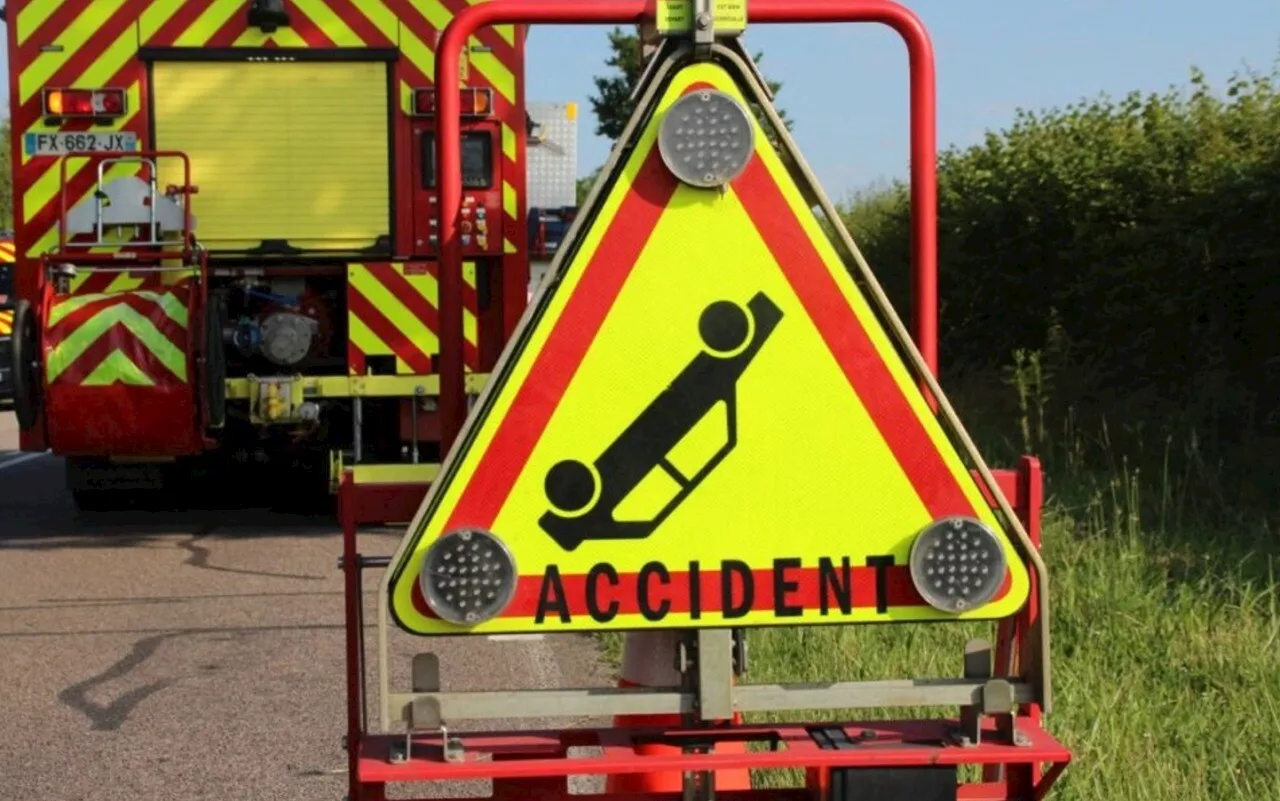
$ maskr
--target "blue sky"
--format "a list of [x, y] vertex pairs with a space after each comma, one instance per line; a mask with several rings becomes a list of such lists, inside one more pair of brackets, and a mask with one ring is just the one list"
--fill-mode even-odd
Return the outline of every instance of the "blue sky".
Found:
[[[939, 143], [976, 143], [986, 130], [1004, 127], [1019, 106], [1037, 109], [1063, 105], [1105, 91], [1117, 97], [1131, 90], [1163, 91], [1172, 84], [1185, 85], [1192, 64], [1202, 68], [1217, 87], [1245, 65], [1268, 71], [1280, 54], [1280, 3], [1275, 0], [1119, 0], [908, 0], [930, 30], [938, 60]], [[825, 188], [837, 199], [879, 180], [905, 176], [908, 150], [907, 66], [904, 46], [891, 29], [868, 25], [758, 26], [748, 29], [748, 47], [766, 52], [762, 65], [768, 78], [784, 83], [778, 102], [795, 121], [794, 136]], [[605, 27], [537, 27], [530, 36], [527, 71], [529, 100], [578, 102], [582, 109], [579, 132], [579, 171], [584, 174], [603, 163], [610, 143], [594, 134], [595, 121], [587, 101], [594, 92], [593, 76], [603, 73], [608, 51]]]
[[[1132, 90], [1163, 91], [1173, 84], [1185, 85], [1192, 65], [1202, 68], [1215, 86], [1221, 86], [1233, 71], [1249, 66], [1268, 72], [1280, 53], [1280, 2], [1272, 0], [1090, 0], [917, 0], [905, 3], [921, 17], [931, 33], [938, 63], [939, 142], [965, 144], [978, 142], [986, 130], [1004, 128], [1019, 106], [1036, 109], [1062, 105], [1104, 91], [1118, 97]], [[906, 176], [908, 147], [908, 75], [904, 45], [891, 29], [868, 25], [759, 26], [748, 29], [747, 47], [765, 52], [761, 65], [767, 77], [784, 83], [777, 101], [795, 121], [794, 137], [825, 188], [837, 200], [875, 180]], [[609, 55], [605, 28], [536, 27], [529, 37], [528, 98], [543, 101], [577, 101], [584, 107], [579, 130], [579, 171], [584, 174], [604, 162], [610, 142], [594, 135], [595, 121], [587, 101]]]

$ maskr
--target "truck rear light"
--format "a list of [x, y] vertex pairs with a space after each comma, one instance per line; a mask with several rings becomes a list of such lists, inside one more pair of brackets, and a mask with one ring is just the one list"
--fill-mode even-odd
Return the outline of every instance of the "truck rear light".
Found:
[[43, 108], [45, 116], [63, 118], [102, 117], [118, 117], [124, 115], [127, 105], [125, 89], [59, 89], [49, 88], [43, 92]]
[[[461, 90], [460, 100], [461, 114], [465, 116], [480, 117], [487, 116], [493, 112], [492, 90], [485, 88], [467, 88]], [[413, 116], [433, 116], [436, 111], [436, 98], [434, 89], [428, 88], [414, 89], [414, 99]]]

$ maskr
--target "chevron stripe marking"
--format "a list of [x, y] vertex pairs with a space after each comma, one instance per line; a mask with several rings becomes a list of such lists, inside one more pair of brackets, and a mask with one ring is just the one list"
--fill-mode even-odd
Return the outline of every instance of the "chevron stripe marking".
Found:
[[179, 47], [200, 47], [206, 45], [216, 32], [226, 24], [237, 11], [243, 11], [245, 4], [239, 0], [214, 0], [198, 18], [177, 37], [173, 44]]
[[46, 329], [46, 341], [56, 344], [72, 335], [80, 328], [89, 323], [102, 312], [118, 305], [129, 307], [147, 319], [172, 343], [184, 342], [186, 338], [186, 330], [167, 316], [164, 311], [153, 303], [129, 293], [107, 297], [96, 303], [83, 306], [66, 315], [59, 323]]
[[386, 41], [394, 44], [398, 41], [400, 33], [399, 18], [382, 0], [333, 0], [334, 3], [354, 8], [366, 19], [381, 32]]
[[99, 312], [88, 321], [48, 350], [46, 360], [48, 381], [52, 382], [76, 361], [88, 348], [118, 325], [123, 326], [137, 339], [178, 379], [185, 382], [187, 378], [186, 354], [163, 334], [152, 320], [126, 303], [116, 303]]
[[103, 382], [128, 381], [129, 369], [117, 360], [114, 365], [126, 369], [126, 375], [113, 375], [101, 364], [110, 358], [114, 352], [120, 351], [155, 383], [184, 385], [186, 380], [177, 380], [163, 362], [123, 324], [115, 324], [80, 354], [58, 377], [57, 382], [74, 385], [82, 385], [88, 378], [96, 373], [95, 381]]
[[[139, 298], [149, 301], [154, 304], [171, 320], [184, 329], [188, 326], [188, 311], [184, 303], [171, 292], [135, 291], [128, 293], [130, 297]], [[91, 304], [104, 301], [120, 302], [120, 295], [109, 293], [75, 296], [55, 303], [49, 314], [47, 326], [51, 328], [73, 313]]]
[[105, 359], [80, 383], [84, 386], [105, 386], [117, 383], [122, 383], [135, 386], [155, 386], [155, 381], [121, 350], [117, 348]]
[[50, 17], [63, 0], [31, 0], [18, 14], [16, 22], [16, 37], [18, 45], [22, 46]]
[[116, 14], [124, 5], [125, 0], [92, 0], [58, 38], [57, 44], [61, 46], [60, 50], [42, 52], [30, 61], [19, 77], [19, 103], [24, 105], [34, 97], [41, 88], [57, 76], [72, 57], [81, 51], [91, 37], [109, 32], [113, 37], [132, 25], [129, 16]]
[[365, 350], [366, 355], [393, 355], [404, 362], [411, 373], [428, 374], [433, 372], [431, 355], [423, 350], [424, 345], [434, 351], [438, 341], [432, 332], [428, 338], [414, 342], [402, 330], [359, 292], [350, 292], [349, 297], [350, 317], [358, 319], [388, 348], [383, 354], [369, 348]]

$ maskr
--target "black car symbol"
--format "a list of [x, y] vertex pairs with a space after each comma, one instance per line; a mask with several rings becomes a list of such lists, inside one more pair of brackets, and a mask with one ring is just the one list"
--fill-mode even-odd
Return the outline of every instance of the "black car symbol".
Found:
[[[539, 518], [541, 527], [562, 547], [570, 552], [587, 540], [642, 539], [650, 535], [731, 452], [737, 443], [736, 383], [783, 317], [782, 311], [761, 291], [750, 299], [745, 307], [726, 299], [709, 304], [699, 318], [699, 332], [705, 349], [696, 356], [591, 465], [569, 458], [551, 466], [543, 486], [552, 509]], [[722, 400], [727, 406], [728, 440], [703, 467], [691, 476], [682, 475], [668, 459], [670, 452]], [[657, 467], [661, 467], [679, 485], [679, 492], [652, 519], [640, 521], [615, 521], [614, 510]]]

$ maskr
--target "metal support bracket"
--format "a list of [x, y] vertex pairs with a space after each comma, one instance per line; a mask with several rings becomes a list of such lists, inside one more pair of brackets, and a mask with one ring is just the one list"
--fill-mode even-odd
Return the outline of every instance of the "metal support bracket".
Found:
[[[422, 695], [414, 698], [408, 709], [408, 723], [403, 746], [392, 745], [391, 762], [407, 762], [411, 756], [412, 737], [415, 732], [439, 733], [443, 744], [443, 757], [446, 762], [462, 762], [465, 757], [465, 749], [460, 739], [449, 736], [439, 698], [433, 695]], [[438, 655], [425, 651], [414, 655], [411, 667], [413, 693], [433, 694], [440, 692], [440, 671]]]
[[711, 47], [715, 41], [715, 25], [713, 0], [694, 0], [693, 36], [695, 47], [695, 53], [698, 58], [705, 58], [709, 56]]
[[974, 703], [963, 705], [960, 711], [960, 722], [952, 736], [953, 741], [962, 747], [971, 748], [981, 744], [982, 719], [986, 717], [996, 718], [1000, 738], [1022, 747], [1031, 743], [1024, 734], [1016, 728], [1014, 716], [1015, 708], [1018, 701], [1014, 684], [1005, 679], [993, 677], [993, 651], [990, 643], [981, 639], [974, 639], [966, 642], [964, 654], [964, 679], [983, 680]]
[[733, 718], [735, 704], [733, 678], [733, 642], [732, 631], [725, 629], [704, 629], [697, 632], [697, 684], [699, 717], [704, 721], [726, 721]]

